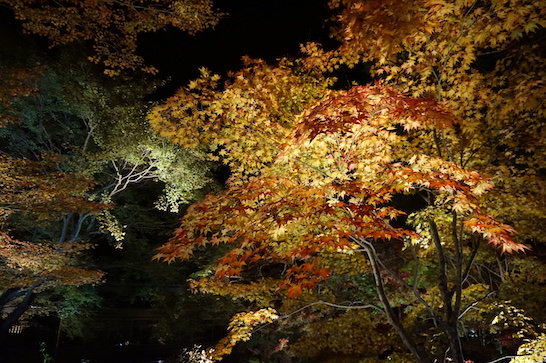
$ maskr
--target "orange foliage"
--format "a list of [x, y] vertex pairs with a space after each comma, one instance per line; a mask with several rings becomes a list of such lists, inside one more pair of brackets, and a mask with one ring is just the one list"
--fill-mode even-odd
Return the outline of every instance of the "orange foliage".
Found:
[[[469, 276], [477, 269], [476, 259], [496, 259], [479, 247], [486, 241], [502, 253], [511, 254], [529, 249], [521, 242], [526, 238], [543, 239], [542, 221], [546, 213], [544, 176], [545, 162], [544, 48], [533, 34], [546, 28], [544, 0], [461, 1], [457, 0], [370, 1], [336, 0], [329, 2], [340, 23], [334, 34], [342, 45], [330, 52], [313, 43], [302, 46], [307, 57], [272, 68], [260, 62], [236, 74], [234, 80], [222, 87], [208, 75], [194, 82], [152, 112], [150, 119], [156, 131], [185, 146], [205, 148], [230, 167], [233, 173], [225, 192], [210, 196], [189, 208], [173, 238], [159, 250], [156, 258], [167, 260], [191, 258], [192, 252], [207, 245], [228, 244], [232, 249], [217, 261], [215, 279], [207, 278], [193, 284], [204, 291], [241, 297], [252, 290], [252, 300], [267, 306], [270, 297], [308, 300], [326, 296], [335, 300], [328, 284], [339, 274], [372, 275], [385, 318], [417, 360], [424, 363], [446, 355], [455, 362], [464, 362], [458, 324], [467, 300], [485, 298], [473, 296]], [[364, 61], [372, 64], [372, 75], [382, 81], [373, 86], [356, 86], [347, 91], [331, 90], [322, 75], [344, 65], [352, 67]], [[420, 307], [434, 324], [435, 336], [425, 343], [426, 352], [418, 347], [417, 339], [393, 307]], [[403, 194], [423, 204], [408, 213], [396, 208], [395, 199]], [[254, 271], [271, 264], [283, 265], [282, 270], [258, 283]], [[402, 273], [385, 262], [384, 256], [396, 258], [400, 253], [411, 273]], [[229, 277], [252, 280], [250, 285], [227, 283]], [[435, 344], [441, 340], [450, 347], [441, 354]], [[519, 234], [502, 220], [513, 220]], [[435, 279], [424, 275], [426, 269], [434, 271]], [[303, 76], [311, 74], [317, 81], [311, 82]], [[402, 247], [390, 250], [396, 241]]]
[[[446, 160], [421, 156], [408, 157], [404, 149], [408, 144], [408, 136], [397, 130], [398, 124], [408, 131], [439, 125], [449, 126], [449, 114], [432, 101], [423, 101], [432, 107], [411, 108], [407, 105], [423, 105], [420, 100], [408, 99], [388, 87], [357, 88], [322, 100], [320, 104], [303, 113], [302, 120], [289, 135], [274, 164], [261, 170], [261, 174], [240, 185], [232, 186], [220, 195], [211, 195], [190, 207], [174, 237], [160, 249], [156, 258], [168, 260], [189, 258], [195, 248], [209, 244], [228, 243], [234, 248], [217, 262], [216, 278], [235, 276], [262, 260], [283, 262], [292, 267], [285, 269], [280, 289], [287, 287], [287, 295], [293, 298], [329, 277], [329, 270], [321, 265], [321, 254], [328, 252], [346, 253], [360, 248], [353, 241], [363, 239], [378, 242], [389, 239], [405, 239], [418, 236], [411, 230], [393, 227], [389, 224], [403, 212], [387, 205], [394, 194], [426, 192], [436, 197], [435, 204], [459, 214], [471, 233], [478, 233], [504, 251], [513, 252], [526, 248], [510, 239], [511, 228], [482, 213], [477, 196], [490, 187], [486, 178], [471, 170], [466, 170]], [[490, 222], [475, 224], [474, 220]]]
[[0, 154], [0, 172], [2, 179], [0, 183], [0, 222], [5, 223], [8, 216], [13, 213], [33, 214], [40, 220], [44, 219], [53, 220], [59, 219], [68, 212], [89, 213], [96, 213], [109, 207], [104, 204], [90, 201], [85, 197], [85, 193], [93, 184], [89, 179], [79, 175], [56, 170], [56, 162], [61, 161], [52, 154], [49, 160], [33, 161], [25, 159], [14, 159], [4, 154]]
[[105, 73], [114, 75], [125, 69], [140, 69], [154, 74], [156, 69], [145, 65], [142, 57], [136, 54], [137, 46], [137, 38], [140, 33], [157, 31], [171, 26], [192, 34], [216, 24], [220, 15], [214, 12], [212, 1], [208, 0], [161, 0], [157, 1], [135, 0], [110, 1], [106, 0], [65, 0], [52, 2], [45, 0], [2, 0], [1, 2], [13, 9], [17, 19], [22, 20], [25, 31], [45, 37], [55, 46], [80, 41], [91, 41], [95, 54], [89, 59], [96, 63], [102, 63], [106, 68]]

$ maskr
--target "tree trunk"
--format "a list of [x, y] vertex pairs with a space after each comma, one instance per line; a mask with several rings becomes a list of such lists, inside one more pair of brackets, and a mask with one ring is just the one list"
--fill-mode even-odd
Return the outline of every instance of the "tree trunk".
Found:
[[6, 337], [10, 329], [28, 309], [30, 305], [34, 299], [37, 295], [34, 291], [39, 285], [38, 283], [33, 285], [23, 292], [25, 295], [24, 299], [18, 304], [14, 311], [9, 314], [0, 324], [0, 348], [4, 345]]
[[432, 362], [423, 346], [418, 345], [408, 332], [405, 329], [392, 308], [383, 286], [383, 281], [379, 272], [378, 259], [374, 246], [370, 242], [360, 239], [352, 239], [359, 244], [365, 250], [371, 265], [378, 295], [380, 300], [384, 307], [384, 310], [390, 325], [392, 326], [408, 349], [413, 355], [419, 363], [429, 363]]
[[23, 291], [13, 288], [12, 288], [5, 290], [0, 297], [0, 309], [4, 309], [2, 308], [8, 303], [16, 298], [25, 294], [25, 291]]
[[464, 358], [460, 338], [458, 334], [457, 327], [450, 326], [452, 327], [447, 328], [446, 331], [449, 340], [450, 348], [449, 354], [448, 354], [454, 363], [464, 363]]

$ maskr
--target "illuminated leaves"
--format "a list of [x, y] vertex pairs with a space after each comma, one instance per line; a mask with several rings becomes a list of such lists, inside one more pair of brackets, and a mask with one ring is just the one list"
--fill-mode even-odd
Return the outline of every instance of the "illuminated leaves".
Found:
[[[484, 238], [504, 252], [518, 252], [526, 248], [511, 239], [512, 228], [483, 213], [479, 198], [492, 188], [489, 179], [476, 172], [441, 158], [418, 153], [412, 147], [411, 139], [414, 132], [449, 129], [452, 125], [449, 113], [433, 101], [413, 100], [388, 87], [378, 85], [369, 87], [357, 87], [345, 92], [332, 93], [308, 108], [298, 117], [299, 123], [286, 135], [273, 162], [264, 164], [258, 174], [242, 179], [218, 195], [211, 195], [189, 208], [173, 238], [160, 248], [156, 258], [172, 261], [177, 258], [188, 259], [197, 248], [223, 243], [229, 245], [230, 251], [216, 261], [214, 277], [193, 283], [200, 291], [229, 295], [269, 306], [271, 301], [278, 298], [305, 299], [324, 292], [324, 287], [333, 275], [342, 271], [338, 266], [341, 262], [349, 275], [369, 272], [370, 265], [352, 255], [361, 255], [364, 248], [385, 245], [392, 241], [404, 241], [411, 249], [418, 248], [412, 244], [427, 238], [433, 242], [419, 244], [424, 250], [438, 248], [440, 238], [429, 233], [434, 227], [443, 237], [452, 235], [451, 225], [460, 230], [461, 239]], [[410, 220], [424, 236], [409, 228], [392, 226], [404, 213], [390, 205], [393, 197], [401, 194], [422, 194], [429, 205], [430, 213], [414, 213]], [[249, 329], [246, 325], [242, 332], [234, 331], [221, 341], [218, 352], [228, 354], [236, 340], [246, 339]], [[282, 266], [273, 277], [252, 275], [270, 265]], [[452, 243], [464, 243], [456, 239], [443, 248], [453, 248]], [[375, 281], [385, 286], [393, 282]], [[441, 215], [446, 221], [435, 222]]]
[[326, 133], [331, 134], [347, 130], [349, 125], [368, 125], [377, 129], [393, 127], [399, 124], [406, 131], [418, 128], [445, 128], [452, 123], [452, 115], [440, 105], [432, 100], [424, 99], [407, 98], [394, 88], [378, 86], [371, 87], [355, 87], [334, 97], [328, 97], [304, 113], [302, 122], [298, 124], [292, 137], [299, 141], [304, 137], [311, 140], [320, 134]]
[[14, 239], [2, 231], [0, 237], [0, 256], [5, 267], [2, 272], [2, 288], [30, 286], [38, 281], [41, 290], [56, 285], [77, 285], [98, 283], [103, 276], [103, 272], [75, 266], [74, 262], [77, 255], [92, 246], [84, 244], [65, 243], [58, 245], [37, 244]]
[[212, 359], [217, 360], [221, 360], [224, 355], [230, 354], [237, 342], [249, 340], [255, 327], [262, 324], [270, 323], [279, 318], [274, 309], [267, 308], [256, 311], [237, 313], [231, 320], [228, 327], [228, 335], [218, 342], [215, 347], [208, 352]]
[[[407, 131], [449, 124], [448, 113], [439, 107], [423, 107], [390, 88], [375, 86], [368, 88], [360, 87], [347, 92], [329, 96], [301, 116], [302, 120], [287, 137], [275, 163], [262, 167], [261, 174], [229, 188], [219, 195], [211, 195], [190, 207], [174, 237], [160, 249], [156, 257], [170, 261], [176, 258], [189, 259], [196, 248], [223, 243], [232, 245], [231, 251], [217, 261], [216, 278], [244, 278], [245, 272], [262, 263], [285, 263], [278, 288], [292, 299], [329, 278], [331, 271], [322, 261], [324, 256], [358, 249], [352, 239], [363, 239], [379, 243], [390, 240], [402, 240], [419, 237], [414, 231], [403, 228], [393, 228], [390, 223], [404, 213], [388, 205], [393, 195], [402, 194], [425, 193], [435, 198], [435, 208], [447, 208], [466, 220], [465, 225], [470, 233], [480, 234], [504, 252], [522, 251], [524, 247], [511, 240], [511, 228], [482, 213], [478, 197], [491, 188], [490, 181], [475, 171], [465, 169], [444, 159], [407, 153], [404, 148], [408, 147], [407, 136], [396, 125], [412, 124]], [[474, 224], [475, 219], [488, 222]]]
[[423, 132], [416, 136], [411, 147], [430, 155], [436, 154], [467, 168], [473, 168], [492, 176], [496, 187], [488, 199], [489, 213], [512, 221], [517, 229], [527, 233], [517, 238], [534, 238], [540, 240], [544, 234], [540, 221], [546, 210], [543, 200], [544, 180], [536, 174], [545, 167], [544, 129], [543, 122], [546, 112], [543, 100], [545, 95], [544, 46], [540, 33], [546, 25], [544, 9], [546, 2], [529, 0], [472, 2], [466, 1], [368, 1], [349, 0], [332, 2], [331, 6], [339, 11], [339, 29], [336, 35], [341, 44], [338, 49], [328, 52], [321, 50], [318, 44], [310, 44], [305, 47], [308, 67], [322, 69], [345, 64], [352, 66], [362, 61], [371, 62], [373, 73], [387, 84], [416, 97], [431, 97], [442, 103], [453, 115], [457, 125], [453, 130]]
[[500, 222], [497, 220], [491, 217], [479, 215], [464, 222], [466, 226], [470, 228], [474, 232], [480, 233], [492, 244], [500, 248], [502, 252], [512, 253], [525, 251], [528, 248], [524, 245], [513, 242], [511, 235], [517, 232], [510, 226]]
[[272, 163], [282, 144], [295, 123], [297, 115], [308, 105], [324, 95], [330, 82], [318, 74], [300, 73], [298, 65], [282, 59], [277, 67], [271, 66], [260, 60], [245, 59], [245, 68], [233, 74], [222, 86], [219, 82], [220, 77], [202, 69], [202, 76], [177, 92], [163, 104], [155, 107], [148, 117], [153, 128], [161, 135], [184, 147], [193, 148], [201, 148], [208, 152], [213, 160], [220, 160], [231, 168], [231, 183], [239, 183], [252, 175], [257, 175], [266, 166]]
[[[482, 239], [504, 253], [524, 252], [527, 247], [514, 241], [515, 230], [500, 221], [520, 218], [510, 212], [531, 204], [518, 203], [519, 197], [543, 190], [544, 150], [543, 146], [544, 92], [541, 53], [538, 46], [517, 43], [523, 34], [544, 25], [543, 2], [518, 1], [482, 2], [458, 1], [370, 1], [344, 0], [330, 2], [331, 7], [339, 10], [338, 49], [328, 52], [315, 43], [302, 46], [307, 55], [300, 63], [311, 72], [333, 71], [341, 65], [353, 66], [362, 61], [372, 62], [372, 73], [383, 81], [372, 86], [356, 86], [347, 91], [328, 90], [305, 99], [298, 111], [284, 119], [256, 111], [258, 103], [268, 110], [277, 110], [279, 102], [262, 102], [264, 98], [246, 87], [230, 88], [245, 79], [257, 89], [267, 88], [246, 69], [222, 89], [208, 75], [191, 83], [178, 99], [157, 108], [150, 118], [157, 131], [187, 146], [208, 148], [235, 172], [227, 190], [194, 206], [181, 220], [181, 228], [157, 256], [164, 259], [189, 258], [192, 252], [209, 244], [227, 243], [231, 250], [217, 261], [215, 279], [206, 279], [207, 291], [240, 296], [258, 286], [263, 297], [281, 296], [293, 299], [311, 299], [323, 292], [336, 274], [375, 274], [376, 287], [386, 288], [392, 305], [420, 306], [439, 325], [456, 329], [460, 311], [485, 291], [462, 288], [474, 270]], [[268, 282], [275, 290], [265, 291], [262, 285], [242, 286], [260, 280], [262, 268], [275, 263], [283, 267]], [[383, 259], [400, 255], [411, 261], [413, 276], [403, 275]], [[400, 195], [419, 202], [406, 219], [404, 212], [394, 207]], [[295, 77], [278, 86], [299, 90], [303, 82]], [[211, 100], [227, 96], [236, 106], [213, 106]], [[538, 208], [525, 214], [545, 215], [539, 201], [524, 198]], [[501, 59], [487, 64], [491, 50]], [[456, 333], [446, 338], [456, 345], [460, 341]], [[434, 339], [450, 332], [436, 328]], [[437, 300], [427, 308], [427, 295]], [[241, 286], [229, 286], [228, 280], [239, 281]], [[388, 299], [380, 301], [388, 314]], [[281, 132], [267, 134], [266, 127]], [[396, 326], [394, 313], [389, 324]]]
[[215, 13], [212, 2], [207, 0], [169, 0], [153, 1], [139, 0], [117, 1], [90, 1], [68, 0], [53, 2], [42, 0], [1, 0], [13, 10], [17, 19], [21, 20], [26, 31], [48, 38], [53, 46], [61, 45], [79, 41], [91, 41], [95, 54], [90, 59], [96, 63], [102, 63], [106, 68], [105, 74], [114, 75], [125, 69], [140, 69], [152, 73], [156, 72], [156, 68], [145, 66], [143, 58], [136, 54], [138, 33], [159, 31], [170, 25], [191, 34], [215, 25], [221, 14]]
[[33, 214], [40, 220], [54, 220], [58, 219], [68, 212], [87, 213], [97, 213], [109, 207], [105, 204], [89, 201], [84, 194], [94, 185], [88, 178], [76, 174], [61, 172], [55, 169], [56, 163], [60, 161], [56, 155], [50, 155], [48, 160], [34, 161], [23, 159], [12, 159], [3, 153], [0, 157], [0, 172], [3, 176], [0, 182], [0, 208], [2, 212], [1, 218], [5, 219], [11, 213]]
[[514, 363], [531, 363], [546, 359], [546, 335], [544, 333], [524, 344], [519, 347], [517, 352], [518, 356], [514, 358], [509, 362]]

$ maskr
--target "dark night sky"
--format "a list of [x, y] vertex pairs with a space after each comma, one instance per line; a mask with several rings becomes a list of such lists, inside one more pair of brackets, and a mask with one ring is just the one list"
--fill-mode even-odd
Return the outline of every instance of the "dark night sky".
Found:
[[261, 58], [271, 62], [283, 56], [297, 56], [299, 52], [299, 44], [311, 41], [323, 42], [328, 41], [329, 28], [325, 21], [330, 16], [324, 0], [218, 0], [216, 6], [222, 12], [228, 13], [215, 28], [191, 36], [177, 30], [170, 30], [142, 36], [140, 49], [148, 62], [159, 68], [161, 77], [171, 77], [171, 81], [164, 91], [172, 91], [198, 76], [198, 68], [203, 66], [217, 73], [223, 74], [228, 71], [242, 68], [241, 57], [245, 55], [255, 58]]

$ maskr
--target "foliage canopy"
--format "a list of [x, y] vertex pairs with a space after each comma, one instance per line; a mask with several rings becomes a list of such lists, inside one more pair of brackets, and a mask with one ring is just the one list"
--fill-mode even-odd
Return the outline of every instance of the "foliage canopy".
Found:
[[144, 65], [144, 59], [137, 54], [137, 40], [139, 33], [159, 31], [169, 26], [193, 34], [216, 24], [221, 14], [214, 11], [212, 0], [165, 0], [155, 1], [139, 0], [117, 1], [90, 1], [70, 0], [53, 2], [45, 0], [1, 0], [13, 10], [17, 19], [22, 21], [24, 29], [28, 32], [47, 38], [53, 47], [79, 41], [91, 41], [95, 55], [90, 57], [90, 61], [103, 64], [106, 68], [105, 73], [111, 75], [119, 74], [121, 70], [131, 70], [140, 69], [152, 73], [158, 72], [156, 68]]
[[[197, 290], [246, 299], [263, 308], [274, 308], [286, 317], [308, 306], [324, 305], [347, 311], [356, 307], [383, 313], [371, 326], [389, 324], [396, 333], [403, 344], [420, 363], [449, 355], [456, 362], [464, 362], [460, 325], [469, 308], [490, 298], [498, 283], [483, 280], [483, 268], [512, 254], [528, 250], [522, 241], [540, 241], [542, 234], [528, 224], [544, 220], [543, 198], [537, 198], [544, 190], [543, 166], [544, 76], [539, 32], [545, 27], [543, 1], [330, 1], [339, 25], [334, 33], [341, 45], [330, 52], [313, 43], [302, 46], [306, 56], [296, 61], [281, 60], [276, 67], [254, 60], [220, 86], [220, 77], [206, 73], [152, 111], [149, 117], [154, 128], [162, 135], [188, 147], [203, 149], [228, 165], [233, 173], [223, 194], [211, 195], [190, 207], [171, 241], [163, 246], [156, 257], [166, 260], [190, 258], [194, 250], [209, 245], [228, 244], [231, 250], [216, 262], [215, 275], [193, 282]], [[343, 66], [357, 67], [370, 62], [378, 84], [334, 90], [332, 80], [323, 76]], [[342, 284], [352, 276], [371, 276], [376, 289], [375, 302], [370, 292], [344, 303]], [[434, 330], [433, 338], [425, 341], [419, 331]], [[484, 246], [484, 240], [497, 248], [503, 258]], [[498, 272], [502, 281], [510, 277], [510, 268]], [[235, 318], [243, 325], [253, 313]], [[277, 304], [285, 297], [299, 301]], [[312, 330], [315, 322], [301, 318]], [[305, 93], [298, 93], [305, 80]]]

